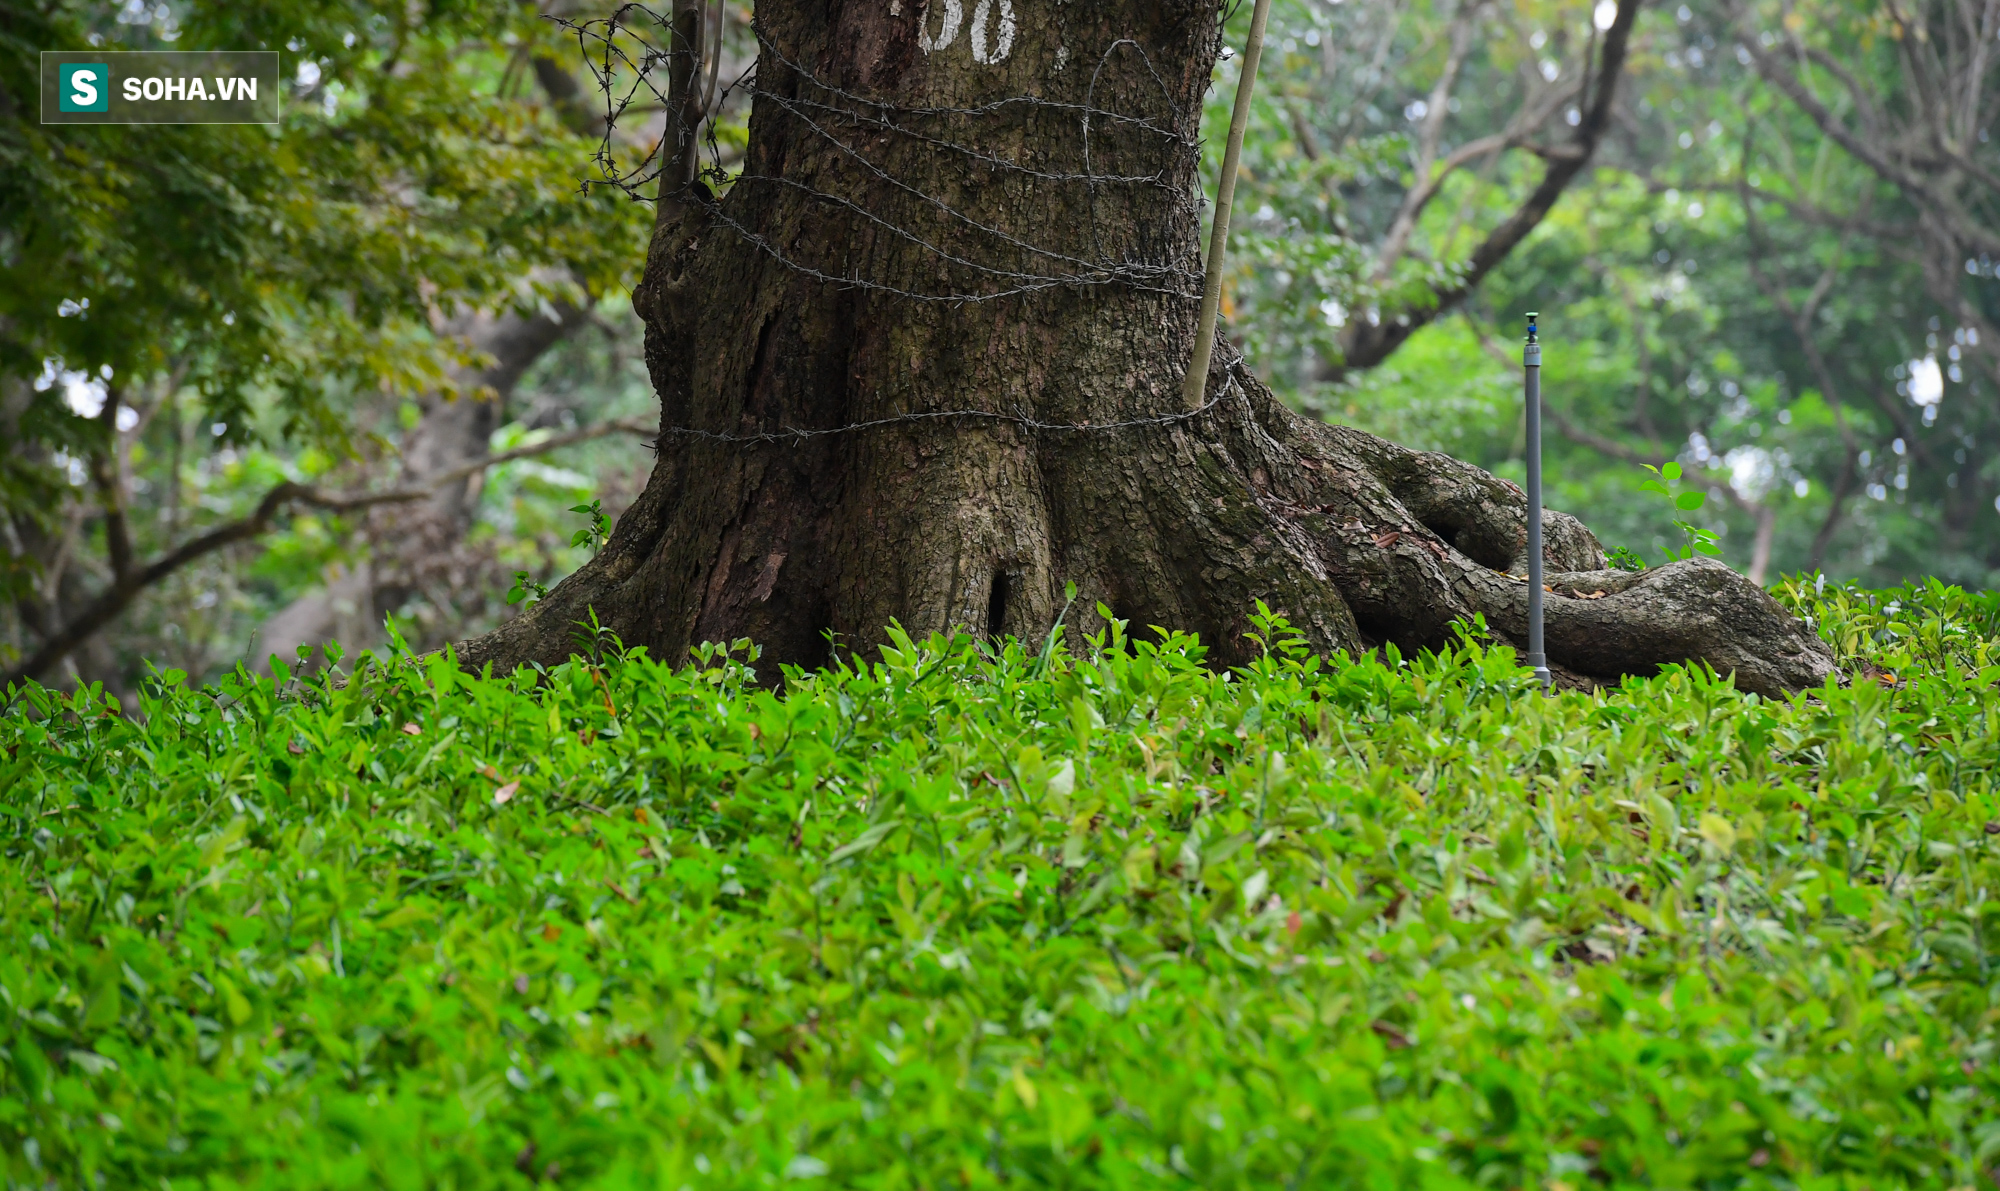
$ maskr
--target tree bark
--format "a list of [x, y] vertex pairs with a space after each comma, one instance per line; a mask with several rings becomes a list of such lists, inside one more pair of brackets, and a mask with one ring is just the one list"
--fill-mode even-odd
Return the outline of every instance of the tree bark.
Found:
[[[756, 10], [761, 49], [745, 173], [718, 202], [695, 184], [682, 218], [659, 227], [635, 304], [648, 323], [648, 359], [664, 412], [656, 471], [602, 553], [524, 616], [460, 647], [465, 664], [554, 662], [571, 652], [575, 624], [594, 616], [630, 644], [676, 659], [697, 642], [750, 637], [767, 667], [824, 663], [831, 644], [868, 651], [893, 620], [913, 633], [955, 629], [1037, 638], [1057, 621], [1066, 580], [1081, 588], [1071, 623], [1088, 630], [1100, 601], [1118, 618], [1200, 632], [1220, 665], [1247, 657], [1246, 618], [1258, 598], [1281, 610], [1323, 651], [1442, 646], [1474, 614], [1509, 641], [1525, 636], [1524, 498], [1515, 486], [1468, 465], [1299, 417], [1274, 400], [1220, 335], [1201, 412], [1176, 414], [1198, 306], [1198, 118], [1220, 41], [1215, 0], [984, 1], [766, 0]], [[1682, 563], [1634, 576], [1605, 570], [1599, 543], [1573, 517], [1546, 515], [1549, 655], [1577, 674], [1607, 678], [1682, 660], [1705, 660], [1767, 694], [1821, 682], [1834, 670], [1828, 650], [1759, 588], [1716, 563]]]

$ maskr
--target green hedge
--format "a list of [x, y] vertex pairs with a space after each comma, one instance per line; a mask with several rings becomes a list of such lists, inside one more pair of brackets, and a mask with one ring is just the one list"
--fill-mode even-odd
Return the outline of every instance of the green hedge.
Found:
[[1776, 703], [1680, 668], [1595, 696], [1539, 696], [1504, 648], [1321, 663], [1267, 616], [1262, 663], [1216, 676], [1187, 636], [989, 649], [968, 640], [897, 643], [880, 664], [789, 676], [783, 695], [750, 682], [742, 645], [677, 671], [612, 649], [543, 673], [468, 677], [441, 659], [370, 664], [345, 687], [247, 677], [197, 692], [168, 672], [122, 717], [96, 692], [25, 691], [3, 718], [0, 1145], [9, 1186], [82, 1188], [899, 1187], [1858, 1187], [1983, 1185], [2000, 1149], [1999, 908], [2000, 599], [1935, 587], [1887, 593], [1785, 590], [1846, 656], [1894, 671]]

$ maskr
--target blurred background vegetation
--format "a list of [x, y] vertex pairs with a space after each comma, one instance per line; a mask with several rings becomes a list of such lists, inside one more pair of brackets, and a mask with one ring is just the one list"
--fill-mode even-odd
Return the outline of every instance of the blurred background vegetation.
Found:
[[[0, 500], [5, 502], [0, 663], [127, 691], [150, 663], [202, 676], [336, 637], [351, 650], [380, 643], [386, 616], [419, 648], [478, 633], [512, 612], [508, 592], [553, 582], [588, 556], [591, 501], [613, 516], [643, 487], [657, 411], [628, 294], [643, 261], [652, 212], [596, 179], [605, 108], [574, 40], [557, 21], [607, 17], [603, 3], [0, 0]], [[1226, 306], [1230, 332], [1262, 375], [1300, 408], [1520, 478], [1520, 315], [1542, 312], [1552, 503], [1582, 515], [1606, 543], [1656, 564], [1685, 540], [1671, 503], [1641, 489], [1646, 465], [1678, 460], [1727, 561], [1763, 581], [1810, 570], [1880, 584], [1926, 574], [1971, 587], [2000, 586], [2000, 148], [1993, 145], [2000, 7], [1974, 0], [1900, 4], [1598, 0], [1277, 0], [1244, 165]], [[280, 48], [287, 78], [283, 127], [41, 127], [36, 103], [37, 50], [83, 48]], [[607, 148], [628, 165], [654, 150], [663, 122], [642, 103], [618, 121]], [[725, 80], [749, 65], [751, 6], [728, 0]], [[1204, 121], [1217, 155], [1238, 61], [1222, 62]], [[740, 102], [718, 124], [725, 166], [745, 137]], [[1230, 16], [1229, 43], [1242, 45], [1248, 4]]]

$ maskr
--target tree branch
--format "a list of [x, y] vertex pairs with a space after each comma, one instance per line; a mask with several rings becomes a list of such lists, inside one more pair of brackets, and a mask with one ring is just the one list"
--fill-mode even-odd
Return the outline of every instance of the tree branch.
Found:
[[1463, 160], [1464, 148], [1452, 154], [1444, 169], [1433, 175], [1452, 91], [1470, 45], [1473, 23], [1478, 11], [1475, 5], [1462, 4], [1455, 15], [1449, 32], [1450, 47], [1445, 64], [1427, 99], [1427, 107], [1419, 133], [1419, 145], [1413, 165], [1413, 176], [1419, 184], [1407, 192], [1379, 251], [1375, 274], [1378, 280], [1387, 276], [1402, 255], [1422, 211], [1448, 175]]
[[1641, 174], [1649, 191], [1655, 193], [1671, 188], [1690, 193], [1726, 194], [1747, 202], [1753, 200], [1773, 204], [1800, 221], [1831, 230], [1863, 234], [1892, 243], [1917, 237], [1922, 231], [1920, 223], [1898, 224], [1884, 223], [1862, 217], [1838, 215], [1812, 203], [1762, 187], [1752, 187], [1742, 182], [1700, 180], [1668, 183]]
[[327, 493], [311, 486], [285, 481], [268, 490], [251, 514], [224, 524], [177, 547], [144, 566], [115, 567], [111, 584], [50, 636], [23, 661], [0, 677], [0, 687], [12, 688], [29, 679], [37, 679], [123, 612], [142, 592], [198, 559], [268, 532], [280, 514], [296, 504], [336, 511], [351, 511], [369, 507], [424, 499], [440, 488], [498, 465], [618, 433], [646, 436], [657, 429], [631, 420], [617, 420], [550, 438], [538, 443], [491, 454], [440, 473], [422, 484], [373, 492]]
[[1882, 147], [1869, 143], [1854, 132], [1809, 90], [1798, 76], [1760, 46], [1755, 36], [1745, 36], [1738, 41], [1751, 55], [1760, 76], [1790, 99], [1827, 137], [1884, 180], [1890, 182], [1943, 223], [1960, 242], [1992, 254], [2000, 254], [2000, 237], [1967, 217], [1957, 204], [1935, 190], [1925, 179], [1896, 162]]
[[1619, 0], [1616, 16], [1605, 38], [1597, 88], [1570, 144], [1561, 155], [1549, 154], [1543, 178], [1533, 193], [1475, 248], [1456, 284], [1437, 292], [1430, 310], [1403, 311], [1376, 324], [1354, 320], [1343, 345], [1343, 368], [1367, 368], [1383, 361], [1417, 330], [1454, 309], [1545, 217], [1591, 157], [1610, 123], [1618, 78], [1622, 71], [1641, 0]]

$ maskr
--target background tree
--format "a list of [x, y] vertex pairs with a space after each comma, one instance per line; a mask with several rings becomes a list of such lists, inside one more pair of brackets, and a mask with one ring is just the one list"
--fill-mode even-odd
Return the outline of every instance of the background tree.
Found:
[[[1902, 196], [1903, 178], [1948, 198], [1952, 210], [1986, 212], [1996, 160], [1991, 134], [1992, 60], [1980, 6], [1932, 6], [1919, 13], [1831, 4], [1765, 10], [1683, 4], [1646, 9], [1634, 33], [1628, 75], [1594, 168], [1450, 319], [1428, 325], [1383, 364], [1329, 381], [1310, 366], [1335, 334], [1309, 317], [1322, 302], [1343, 316], [1369, 276], [1365, 240], [1345, 257], [1328, 254], [1326, 232], [1288, 197], [1286, 163], [1304, 159], [1285, 120], [1266, 121], [1257, 177], [1275, 217], [1254, 226], [1255, 261], [1237, 275], [1234, 329], [1249, 355], [1297, 406], [1417, 446], [1453, 452], [1518, 480], [1521, 473], [1516, 361], [1499, 328], [1530, 307], [1544, 311], [1551, 342], [1545, 379], [1554, 428], [1571, 442], [1550, 447], [1557, 500], [1588, 509], [1607, 540], [1655, 560], [1679, 539], [1666, 506], [1639, 491], [1639, 464], [1678, 460], [1710, 501], [1695, 519], [1721, 536], [1726, 557], [1760, 581], [1803, 568], [1883, 582], [1925, 573], [1980, 587], [2000, 581], [2000, 482], [1982, 471], [1994, 388], [1982, 353], [1993, 342], [1971, 310], [1992, 310], [1996, 292], [1975, 240], [1943, 234], [1965, 219], [1925, 215], [1925, 195]], [[1385, 125], [1401, 103], [1406, 144], [1434, 75], [1411, 69], [1373, 101]], [[1823, 118], [1764, 75], [1777, 63], [1856, 129], [1829, 136]], [[1550, 46], [1562, 20], [1572, 45], [1588, 39], [1583, 11], [1523, 10]], [[1363, 11], [1342, 5], [1340, 18], [1302, 8], [1288, 34], [1299, 42]], [[1322, 71], [1318, 61], [1279, 56], [1304, 85]], [[1886, 147], [1877, 160], [1902, 163], [1888, 177], [1867, 162], [1864, 140]], [[1944, 30], [1895, 37], [1896, 21]], [[1347, 108], [1332, 119], [1366, 124], [1366, 109]], [[1398, 194], [1411, 175], [1370, 182]], [[1449, 204], [1431, 214], [1440, 229], [1455, 217]]]
[[1602, 2], [1500, 6], [1480, 2], [1423, 4], [1277, 0], [1267, 78], [1250, 141], [1246, 218], [1231, 294], [1258, 312], [1241, 330], [1256, 341], [1251, 350], [1288, 387], [1379, 366], [1412, 334], [1461, 303], [1542, 221], [1587, 166], [1612, 122], [1640, 6]]
[[[270, 531], [290, 506], [352, 507], [369, 459], [394, 443], [376, 428], [407, 400], [466, 423], [471, 437], [442, 450], [445, 472], [487, 449], [495, 377], [518, 375], [548, 343], [498, 342], [498, 328], [533, 331], [552, 302], [575, 309], [615, 285], [629, 261], [637, 211], [577, 194], [577, 176], [596, 129], [577, 126], [571, 95], [544, 95], [534, 63], [560, 48], [560, 31], [520, 5], [461, 5], [422, 14], [401, 5], [277, 5], [8, 7], [0, 88], [0, 409], [10, 434], [0, 489], [6, 500], [16, 673], [43, 673], [163, 581]], [[38, 124], [35, 51], [51, 46], [284, 48], [287, 124], [283, 127], [69, 128]], [[86, 660], [97, 677], [131, 673], [130, 666], [102, 653]], [[428, 473], [415, 459], [402, 469], [406, 486]], [[439, 455], [440, 434], [417, 435]]]

